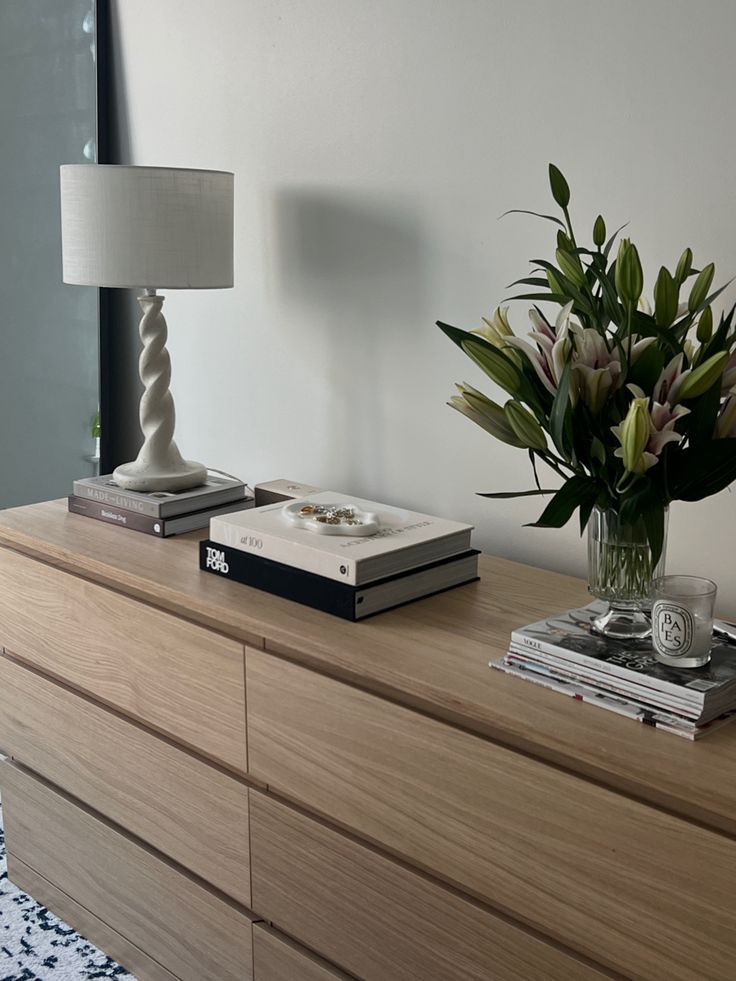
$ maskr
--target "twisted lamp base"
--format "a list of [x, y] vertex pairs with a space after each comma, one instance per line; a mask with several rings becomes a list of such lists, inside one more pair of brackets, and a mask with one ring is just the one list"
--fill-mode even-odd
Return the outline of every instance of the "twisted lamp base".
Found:
[[143, 347], [139, 363], [140, 376], [145, 389], [140, 404], [140, 424], [145, 439], [136, 460], [119, 466], [114, 472], [113, 477], [116, 483], [125, 489], [143, 492], [170, 492], [184, 490], [203, 484], [206, 480], [207, 469], [201, 464], [183, 459], [174, 440], [175, 418], [174, 401], [169, 389], [171, 374], [170, 358], [165, 346], [168, 332], [165, 319], [161, 311], [164, 299], [152, 290], [137, 299], [144, 313], [140, 323], [140, 335]]

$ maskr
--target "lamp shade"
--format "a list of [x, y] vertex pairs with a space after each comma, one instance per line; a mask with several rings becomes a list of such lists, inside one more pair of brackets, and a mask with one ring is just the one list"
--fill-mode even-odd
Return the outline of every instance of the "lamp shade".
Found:
[[60, 169], [63, 281], [71, 284], [116, 287], [183, 289], [227, 288], [233, 286], [233, 174], [228, 172], [170, 168], [105, 165], [63, 165]]

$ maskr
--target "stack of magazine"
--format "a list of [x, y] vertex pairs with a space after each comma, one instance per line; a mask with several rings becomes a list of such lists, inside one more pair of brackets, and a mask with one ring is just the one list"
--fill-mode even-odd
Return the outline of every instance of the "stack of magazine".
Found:
[[204, 484], [185, 491], [145, 493], [127, 490], [116, 484], [112, 475], [84, 478], [74, 482], [73, 493], [68, 499], [68, 508], [71, 513], [151, 535], [164, 537], [207, 528], [211, 518], [226, 513], [241, 511], [253, 507], [254, 499], [243, 482], [211, 471]]
[[725, 723], [736, 714], [736, 647], [714, 640], [710, 662], [702, 668], [686, 669], [667, 666], [655, 660], [650, 641], [616, 641], [597, 634], [592, 628], [592, 622], [601, 612], [602, 604], [594, 603], [587, 607], [567, 612], [513, 631], [509, 651], [502, 659], [490, 663], [492, 667], [583, 701], [692, 740]]
[[200, 543], [200, 569], [263, 590], [353, 621], [478, 579], [478, 551], [469, 547], [472, 526], [323, 490], [296, 501], [274, 503], [246, 512], [215, 517], [210, 521], [210, 538]]

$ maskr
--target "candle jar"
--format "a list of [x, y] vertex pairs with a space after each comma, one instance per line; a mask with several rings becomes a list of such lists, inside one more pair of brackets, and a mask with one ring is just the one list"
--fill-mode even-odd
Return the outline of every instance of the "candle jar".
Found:
[[653, 582], [652, 637], [656, 660], [668, 665], [685, 668], [701, 667], [709, 662], [712, 641], [714, 608], [717, 589], [716, 584], [707, 579], [691, 576], [671, 575], [658, 578]]

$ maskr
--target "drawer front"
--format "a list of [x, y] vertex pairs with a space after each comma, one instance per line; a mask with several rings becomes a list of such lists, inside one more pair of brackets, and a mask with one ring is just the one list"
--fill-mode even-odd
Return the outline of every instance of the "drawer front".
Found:
[[255, 981], [352, 981], [349, 977], [331, 965], [307, 951], [291, 940], [264, 924], [260, 923], [254, 925], [253, 934], [254, 973]]
[[602, 981], [605, 975], [428, 878], [257, 791], [250, 790], [253, 904], [265, 919], [365, 981], [564, 981]]
[[483, 899], [597, 961], [635, 977], [687, 981], [728, 976], [736, 959], [736, 842], [447, 725], [262, 652], [246, 650], [250, 771], [280, 794], [300, 802]]
[[124, 596], [4, 549], [0, 549], [0, 645], [13, 655], [198, 750], [243, 772], [246, 768], [243, 659], [243, 647], [236, 642]]
[[174, 975], [149, 957], [142, 951], [50, 883], [13, 855], [8, 855], [8, 878], [21, 890], [32, 897], [41, 905], [51, 910], [59, 917], [119, 964], [132, 973], [137, 981], [177, 981]]
[[68, 798], [7, 762], [0, 770], [0, 780], [8, 853], [22, 862], [182, 981], [241, 981], [252, 978], [252, 921], [247, 915], [102, 820], [71, 802]]
[[5, 657], [0, 658], [0, 746], [19, 761], [248, 906], [250, 893], [247, 790], [244, 784], [133, 723]]

